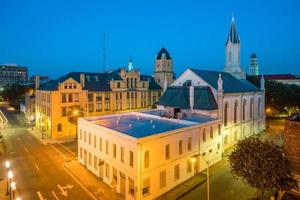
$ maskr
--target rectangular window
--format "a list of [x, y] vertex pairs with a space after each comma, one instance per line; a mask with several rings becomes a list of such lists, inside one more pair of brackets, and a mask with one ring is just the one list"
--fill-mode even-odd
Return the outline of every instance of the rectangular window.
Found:
[[174, 166], [174, 179], [175, 181], [179, 179], [180, 177], [180, 165], [178, 164]]
[[120, 152], [120, 159], [123, 164], [124, 162], [124, 149], [125, 148], [121, 147]]
[[68, 100], [69, 102], [73, 102], [73, 94], [69, 94], [68, 96]]
[[98, 170], [98, 160], [97, 156], [94, 155], [94, 169], [97, 170]]
[[131, 196], [134, 196], [135, 194], [134, 180], [133, 179], [128, 177], [128, 191]]
[[83, 151], [81, 147], [80, 148], [80, 159], [82, 159], [82, 151]]
[[66, 107], [62, 107], [62, 116], [66, 116], [67, 114]]
[[143, 196], [149, 195], [150, 193], [150, 177], [149, 177], [143, 180], [143, 187], [142, 192]]
[[86, 142], [86, 131], [84, 131], [84, 142]]
[[75, 102], [79, 102], [79, 95], [80, 94], [76, 93], [74, 95], [74, 100]]
[[210, 130], [210, 138], [213, 139], [213, 127], [211, 125]]
[[91, 145], [91, 133], [89, 133], [88, 136], [88, 144]]
[[170, 157], [170, 146], [168, 143], [165, 147], [165, 157], [167, 161]]
[[94, 148], [97, 148], [97, 139], [95, 134], [94, 137]]
[[116, 144], [113, 144], [113, 156], [115, 159], [117, 155], [115, 154], [117, 154], [117, 150], [115, 149], [117, 149]]
[[206, 140], [206, 129], [204, 127], [202, 137], [203, 142], [207, 141]]
[[145, 151], [144, 156], [144, 168], [148, 168], [149, 166], [149, 151]]
[[102, 138], [100, 136], [99, 141], [99, 150], [102, 151]]
[[92, 155], [89, 151], [88, 156], [89, 157], [88, 162], [89, 166], [92, 166]]
[[110, 176], [110, 169], [108, 163], [105, 163], [105, 174], [106, 178], [110, 179], [109, 178]]
[[93, 102], [93, 93], [88, 93], [88, 100], [89, 102]]
[[164, 188], [165, 186], [166, 188], [166, 170], [164, 170], [160, 172], [160, 189]]
[[181, 139], [179, 142], [179, 155], [183, 153], [183, 143]]
[[88, 110], [89, 112], [93, 112], [94, 111], [94, 107], [93, 102], [89, 102], [88, 105]]
[[191, 151], [192, 149], [192, 137], [188, 137], [188, 151]]
[[218, 131], [219, 137], [221, 134], [221, 126], [222, 125], [218, 124]]
[[133, 166], [133, 152], [131, 151], [129, 151], [129, 164], [132, 168]]
[[106, 154], [109, 154], [109, 143], [107, 139], [106, 142]]
[[66, 94], [64, 93], [62, 93], [62, 103], [65, 103], [66, 101]]
[[114, 184], [117, 184], [117, 180], [118, 182], [117, 177], [117, 170], [114, 168], [112, 168], [113, 172], [113, 180]]
[[82, 139], [82, 129], [80, 129], [80, 137], [79, 137], [81, 141]]

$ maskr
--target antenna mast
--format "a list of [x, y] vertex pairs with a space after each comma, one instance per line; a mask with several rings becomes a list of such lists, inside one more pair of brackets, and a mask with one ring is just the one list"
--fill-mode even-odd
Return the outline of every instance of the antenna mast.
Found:
[[104, 31], [103, 38], [103, 72], [107, 71], [106, 70], [106, 34]]

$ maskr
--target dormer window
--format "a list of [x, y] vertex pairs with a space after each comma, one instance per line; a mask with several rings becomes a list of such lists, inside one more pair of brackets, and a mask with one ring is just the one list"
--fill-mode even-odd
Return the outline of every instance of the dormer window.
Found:
[[68, 84], [66, 82], [64, 85], [64, 89], [67, 89], [68, 88]]

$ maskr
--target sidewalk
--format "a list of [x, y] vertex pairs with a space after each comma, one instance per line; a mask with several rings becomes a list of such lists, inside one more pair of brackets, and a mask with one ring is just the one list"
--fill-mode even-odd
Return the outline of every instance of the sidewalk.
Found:
[[[157, 200], [173, 200], [178, 199], [182, 197], [203, 183], [206, 182], [206, 170], [204, 170], [204, 171], [199, 174], [198, 174], [186, 181], [167, 192], [156, 199]], [[218, 170], [218, 169], [227, 164], [227, 158], [223, 158], [223, 159], [209, 168], [210, 177], [214, 175]]]
[[71, 161], [65, 163], [64, 167], [69, 174], [74, 178], [75, 178], [78, 183], [82, 185], [89, 191], [86, 191], [94, 196], [94, 199], [109, 200], [124, 200], [124, 197], [112, 190], [109, 186], [100, 180], [100, 179], [90, 172], [83, 166], [77, 161]]
[[60, 143], [62, 143], [60, 144], [73, 141], [75, 140], [71, 138], [66, 139], [56, 140], [50, 139], [45, 136], [44, 135], [44, 139], [42, 139], [42, 134], [40, 130], [38, 128], [34, 127], [33, 129], [31, 128], [26, 129], [36, 138], [44, 145]]

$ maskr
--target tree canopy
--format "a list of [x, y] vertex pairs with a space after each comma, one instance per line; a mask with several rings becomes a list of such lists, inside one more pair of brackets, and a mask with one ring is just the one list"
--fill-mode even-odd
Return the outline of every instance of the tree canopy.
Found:
[[257, 138], [252, 137], [240, 140], [229, 157], [229, 161], [231, 169], [232, 174], [244, 182], [257, 189], [261, 191], [271, 190], [270, 189], [286, 190], [297, 189], [297, 182], [291, 172], [289, 163], [284, 155], [283, 149], [277, 145], [272, 142], [266, 141], [262, 141]]

